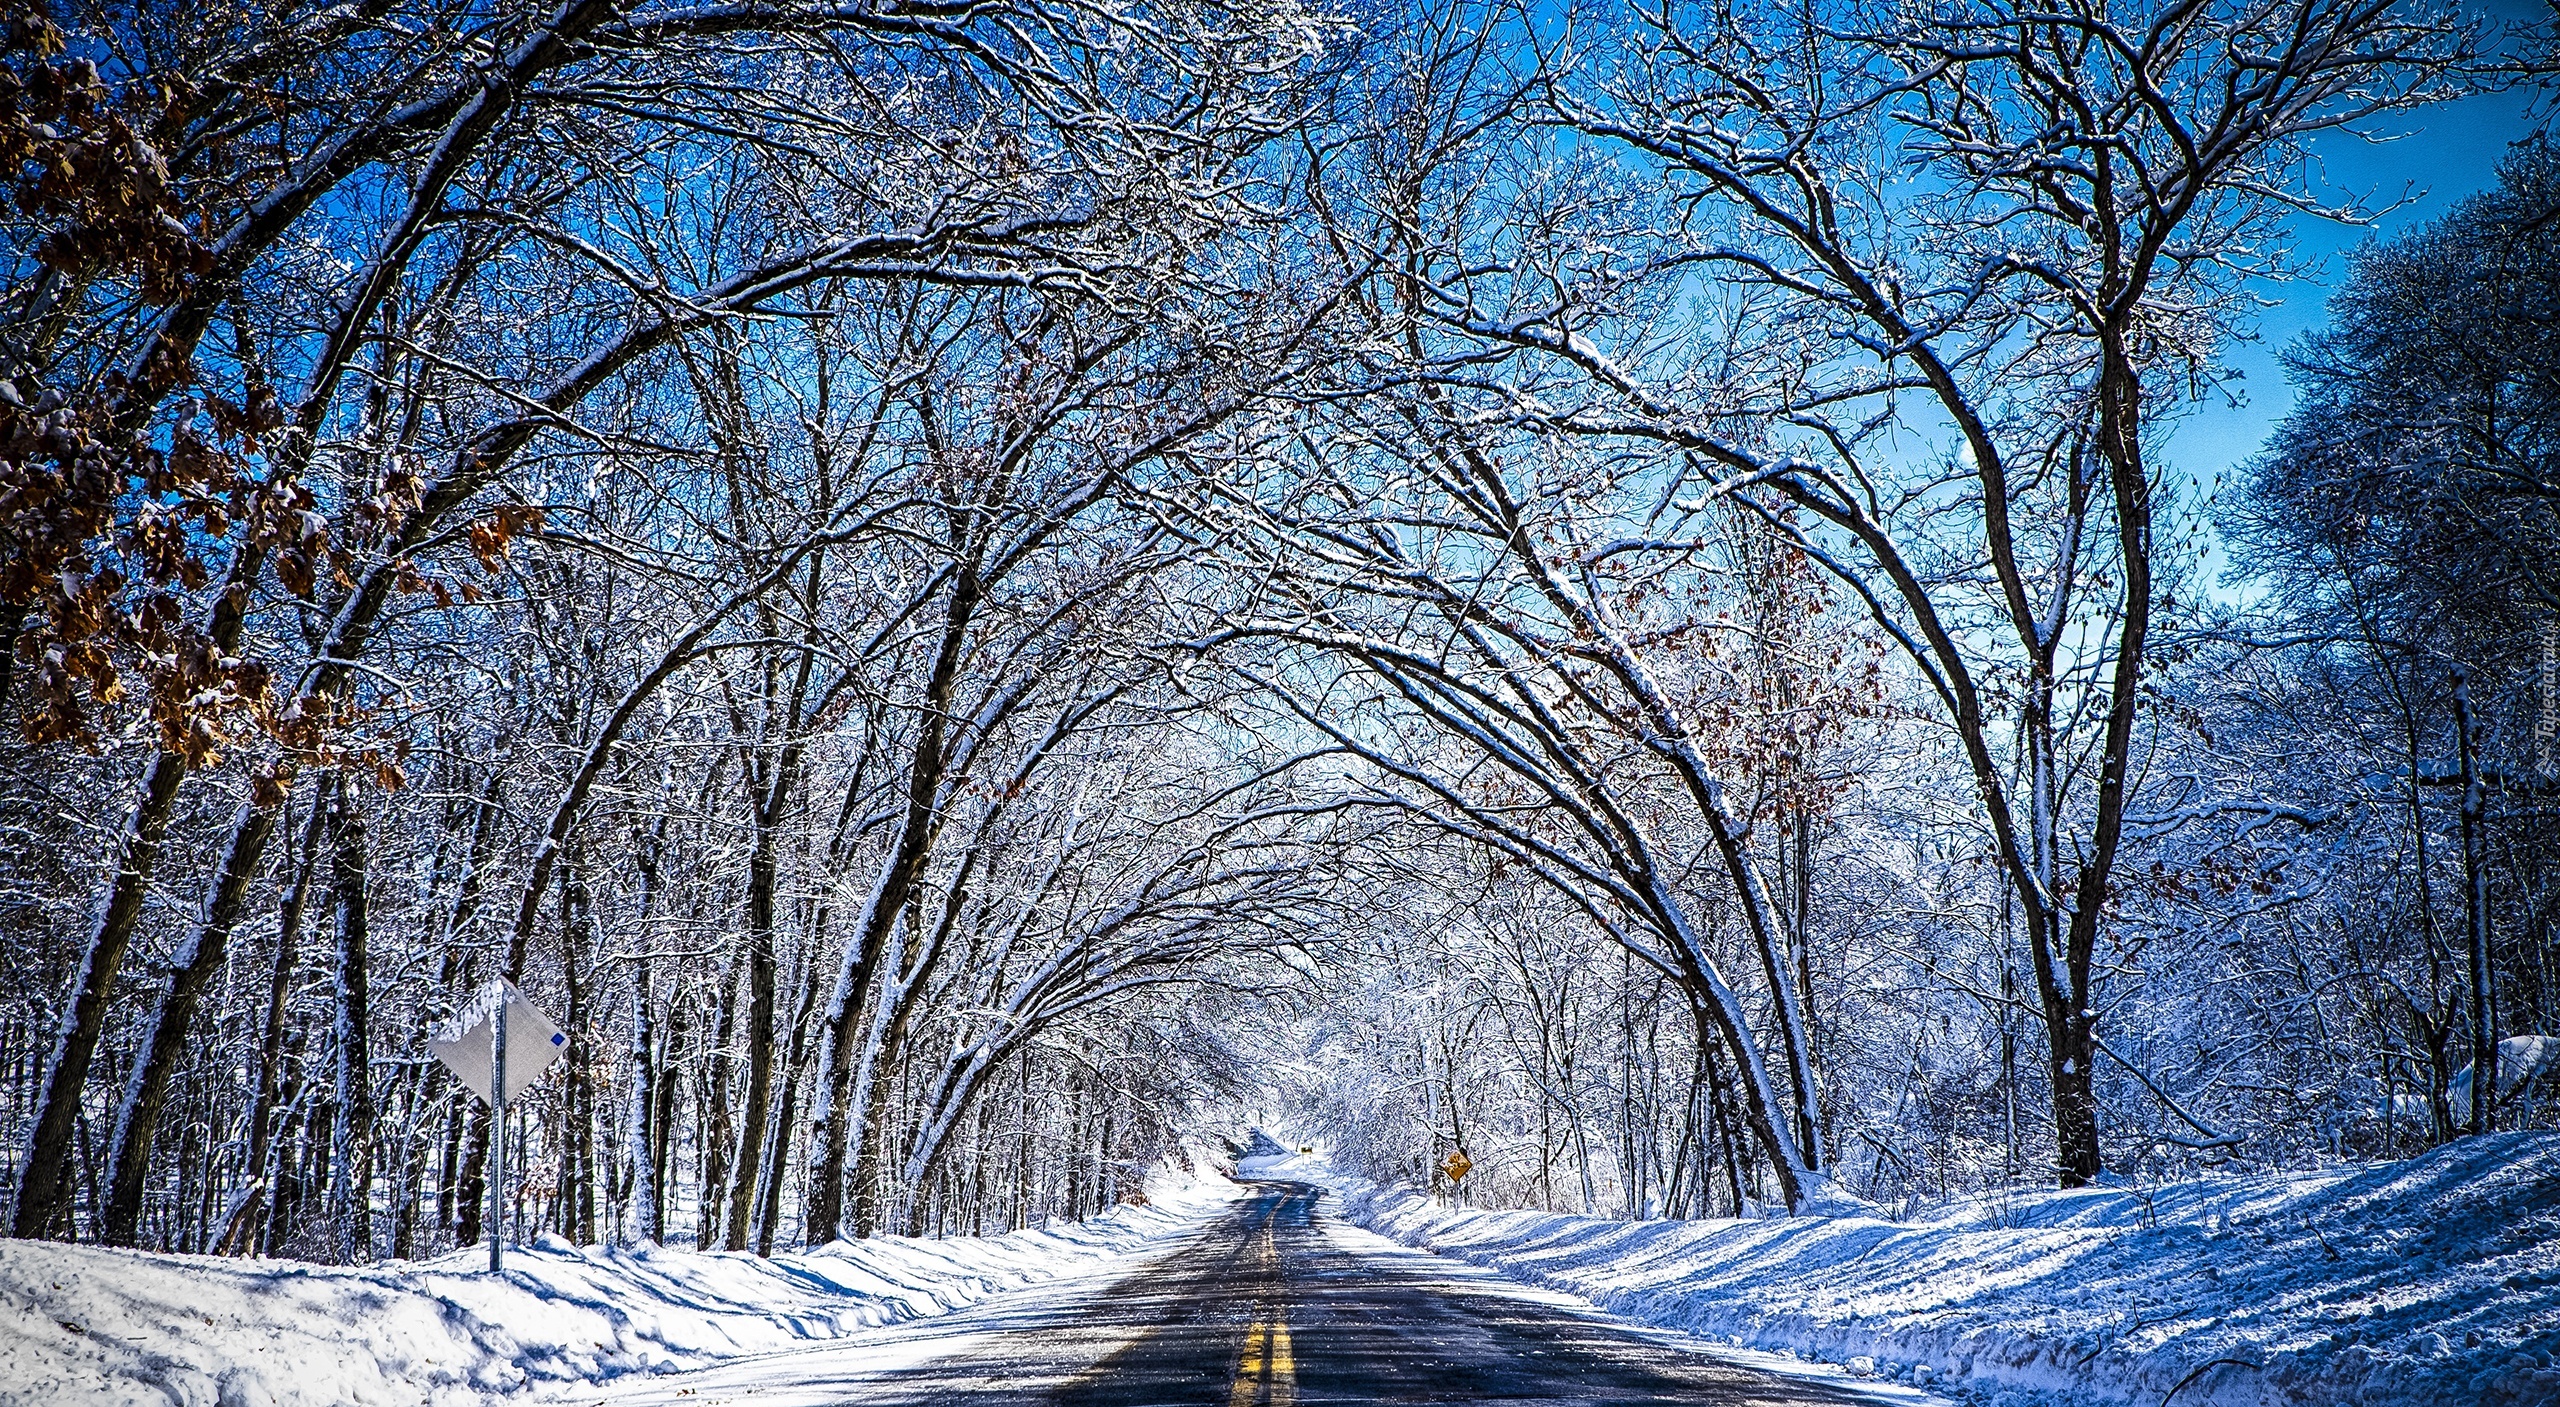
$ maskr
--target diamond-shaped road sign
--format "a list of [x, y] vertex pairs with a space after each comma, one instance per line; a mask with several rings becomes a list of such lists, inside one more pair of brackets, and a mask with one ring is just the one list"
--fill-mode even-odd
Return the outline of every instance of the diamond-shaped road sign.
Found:
[[[431, 1034], [429, 1049], [472, 1091], [485, 1101], [509, 1103], [564, 1053], [567, 1039], [553, 1021], [509, 983], [499, 978], [485, 985], [442, 1027]], [[502, 999], [506, 1006], [506, 1081], [502, 1096], [493, 1101], [494, 1019]]]

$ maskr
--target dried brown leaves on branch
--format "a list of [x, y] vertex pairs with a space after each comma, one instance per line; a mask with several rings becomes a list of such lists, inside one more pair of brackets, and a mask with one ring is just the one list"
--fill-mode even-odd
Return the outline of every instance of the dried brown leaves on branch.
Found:
[[0, 165], [5, 165], [17, 214], [48, 227], [36, 249], [45, 267], [77, 281], [106, 276], [130, 279], [141, 302], [167, 304], [212, 268], [212, 253], [198, 237], [202, 216], [177, 194], [162, 149], [187, 121], [193, 96], [187, 84], [163, 77], [111, 88], [92, 59], [66, 54], [66, 36], [38, 6], [6, 22], [7, 61], [0, 63]]
[[[194, 366], [166, 361], [120, 369], [92, 364], [103, 349], [71, 344], [115, 303], [161, 308], [182, 298], [213, 269], [203, 191], [220, 189], [220, 180], [179, 181], [165, 153], [187, 145], [194, 87], [164, 72], [109, 80], [41, 7], [7, 19], [0, 59], [0, 181], [5, 181], [14, 286], [0, 296], [0, 698], [30, 742], [97, 745], [122, 709], [148, 716], [163, 747], [206, 765], [240, 737], [260, 730], [301, 751], [327, 748], [316, 717], [273, 699], [266, 664], [222, 649], [188, 599], [213, 587], [218, 563], [243, 552], [271, 567], [286, 591], [310, 600], [349, 560], [309, 490], [270, 459], [288, 416], [254, 363], [229, 396], [203, 384]], [[347, 512], [357, 539], [376, 538], [418, 498], [415, 470], [394, 465], [376, 493]], [[220, 168], [220, 143], [195, 142], [196, 165]], [[520, 523], [491, 530], [488, 563]], [[227, 582], [217, 589], [241, 593], [255, 583]]]
[[0, 606], [17, 617], [15, 656], [32, 671], [21, 725], [31, 742], [96, 740], [96, 707], [126, 701], [128, 675], [139, 676], [147, 704], [167, 746], [206, 761], [224, 741], [222, 715], [266, 694], [263, 669], [218, 653], [203, 632], [186, 621], [182, 596], [207, 585], [206, 548], [231, 533], [239, 517], [275, 520], [274, 501], [245, 470], [246, 433], [228, 447], [187, 426], [172, 434], [167, 450], [104, 422], [101, 406], [77, 406], [49, 388], [28, 403], [0, 406]]
[[271, 392], [256, 386], [236, 404], [212, 396], [159, 437], [120, 423], [116, 410], [138, 389], [117, 378], [53, 387], [43, 373], [62, 331], [97, 289], [150, 305], [170, 302], [211, 266], [198, 217], [179, 199], [155, 137], [184, 120], [184, 92], [159, 83], [110, 87], [92, 59], [67, 54], [66, 37], [46, 13], [36, 9], [9, 19], [0, 64], [0, 165], [22, 254], [7, 305], [0, 371], [0, 614], [15, 659], [31, 673], [21, 724], [30, 741], [95, 741], [98, 708], [127, 702], [133, 676], [167, 747], [209, 758], [224, 740], [223, 713], [265, 693], [264, 674], [222, 654], [186, 623], [181, 595], [207, 585], [205, 553], [247, 519], [273, 515], [248, 467], [283, 416]]

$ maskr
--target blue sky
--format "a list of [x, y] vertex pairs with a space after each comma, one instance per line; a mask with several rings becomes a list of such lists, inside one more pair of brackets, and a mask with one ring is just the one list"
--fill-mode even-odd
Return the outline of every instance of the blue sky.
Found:
[[[2297, 218], [2301, 251], [2317, 260], [2309, 277], [2258, 289], [2277, 304], [2258, 317], [2256, 341], [2233, 348], [2228, 361], [2242, 372], [2243, 403], [2235, 408], [2218, 401], [2194, 409], [2172, 433], [2167, 447], [2170, 466], [2196, 481], [2209, 482], [2228, 473], [2256, 451], [2293, 402], [2279, 355], [2299, 335], [2322, 324], [2327, 297], [2347, 273], [2347, 254], [2368, 238], [2389, 238], [2440, 215], [2465, 196], [2494, 184], [2496, 167], [2510, 143], [2530, 133], [2537, 94], [2520, 91], [2480, 96], [2423, 111], [2408, 121], [2404, 134], [2379, 144], [2335, 134], [2313, 148], [2332, 190], [2376, 208], [2406, 201], [2369, 226], [2358, 227], [2305, 217]], [[2544, 0], [2494, 0], [2468, 8], [2499, 21], [2530, 21], [2549, 17]]]

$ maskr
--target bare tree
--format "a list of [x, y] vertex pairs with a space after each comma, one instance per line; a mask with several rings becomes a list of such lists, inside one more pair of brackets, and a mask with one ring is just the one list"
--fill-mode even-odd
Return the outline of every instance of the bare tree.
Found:
[[[1455, 261], [1418, 275], [1419, 309], [1439, 324], [1581, 372], [1582, 399], [1511, 404], [1554, 430], [1659, 444], [1687, 478], [1664, 477], [1663, 496], [1733, 494], [1855, 592], [1924, 680], [1958, 737], [2022, 916], [2049, 1053], [2059, 1179], [2078, 1186], [2101, 1169], [2093, 1070], [2103, 921], [2120, 851], [2155, 615], [2163, 601], [2160, 473], [2147, 448], [2188, 387], [2211, 380], [2245, 280], [2283, 270], [2280, 221], [2320, 204], [2299, 182], [2299, 144], [2447, 94], [2467, 36], [2451, 24], [2386, 6], [2177, 5], [2136, 16], [1965, 5], [1917, 14], [1856, 7], [1754, 16], [1677, 7], [1630, 17], [1611, 37], [1644, 61], [1566, 73], [1539, 92], [1551, 121], [1630, 153], [1668, 180], [1671, 221], [1637, 270], [1568, 262], [1538, 292], [1491, 299]], [[1710, 354], [1670, 365], [1604, 317], [1634, 275], [1712, 277], [1734, 290], [1737, 320], [1764, 352], [1747, 370]]]

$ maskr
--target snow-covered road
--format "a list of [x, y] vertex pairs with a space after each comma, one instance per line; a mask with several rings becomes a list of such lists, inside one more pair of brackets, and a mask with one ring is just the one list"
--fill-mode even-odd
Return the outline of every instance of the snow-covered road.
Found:
[[1616, 1322], [1565, 1295], [1525, 1288], [1488, 1271], [1411, 1250], [1318, 1213], [1316, 1187], [1263, 1182], [1224, 1215], [1152, 1256], [1052, 1282], [931, 1321], [877, 1332], [839, 1346], [781, 1354], [566, 1400], [615, 1407], [672, 1407], [1033, 1402], [1108, 1407], [1182, 1403], [1261, 1407], [1323, 1404], [1499, 1401], [1524, 1404], [1679, 1402], [1744, 1407], [1932, 1401], [1918, 1392], [1756, 1371]]
[[0, 1241], [0, 1407], [434, 1407], [941, 1402], [1209, 1403], [1214, 1407], [1432, 1400], [1926, 1403], [1921, 1387], [1984, 1407], [2477, 1407], [2560, 1404], [2560, 1135], [2470, 1139], [2398, 1164], [2154, 1186], [1987, 1194], [1883, 1215], [1634, 1223], [1534, 1211], [1473, 1209], [1362, 1181], [1262, 1137], [1232, 1183], [1209, 1157], [1150, 1184], [1148, 1204], [990, 1238], [879, 1238], [775, 1255], [535, 1244], [488, 1276], [473, 1253], [358, 1268], [139, 1253], [32, 1241]]

